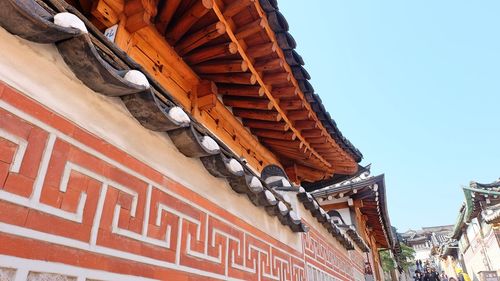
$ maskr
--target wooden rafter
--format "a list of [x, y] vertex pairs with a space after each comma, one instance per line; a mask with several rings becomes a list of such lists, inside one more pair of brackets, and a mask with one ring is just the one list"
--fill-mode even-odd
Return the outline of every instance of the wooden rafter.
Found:
[[[298, 178], [316, 180], [335, 173], [353, 173], [357, 166], [351, 156], [336, 143], [314, 111], [310, 102], [306, 100], [295, 74], [307, 79], [308, 75], [301, 67], [290, 67], [273, 31], [258, 1], [250, 0], [231, 0], [226, 6], [223, 1], [207, 0], [179, 1], [175, 0], [128, 0], [125, 13], [129, 15], [125, 20], [118, 10], [112, 20], [126, 23], [128, 35], [120, 31], [116, 39], [132, 57], [155, 73], [155, 77], [173, 93], [182, 92], [179, 97], [182, 105], [187, 106], [198, 120], [209, 123], [212, 129], [220, 131], [229, 143], [238, 143], [239, 133], [250, 136], [244, 144], [259, 142], [279, 156], [284, 164], [295, 161], [298, 166], [294, 168]], [[195, 86], [203, 80], [217, 83], [216, 91], [205, 91]], [[179, 73], [175, 68], [183, 64], [181, 69], [185, 69], [184, 61], [195, 75]], [[266, 151], [260, 150], [267, 160], [276, 161], [275, 156]], [[165, 40], [171, 45], [166, 52], [157, 48], [164, 48], [165, 42], [158, 43], [158, 39]], [[170, 66], [164, 63], [165, 56], [172, 60]], [[139, 34], [144, 40], [129, 40], [138, 37], [134, 35]], [[251, 153], [252, 147], [247, 147], [244, 152]], [[158, 32], [150, 31], [153, 25]], [[136, 17], [137, 13], [148, 17]], [[250, 129], [244, 130], [241, 123]], [[138, 2], [144, 10], [138, 9]], [[118, 2], [123, 0], [109, 0]]]
[[[264, 11], [260, 5], [259, 1], [255, 1], [254, 3], [256, 10], [261, 18], [266, 22], [264, 29], [268, 36], [272, 42], [277, 42], [277, 40], [274, 31], [270, 27], [269, 23], [267, 21], [267, 17]], [[305, 98], [304, 93], [300, 89], [298, 82], [293, 76], [291, 80], [297, 91], [298, 96], [303, 102], [305, 106], [309, 111], [313, 112], [313, 116], [314, 120], [321, 124], [321, 120], [318, 118]], [[328, 132], [324, 126], [320, 125], [318, 128], [323, 131], [324, 135], [329, 137], [326, 138], [330, 144], [334, 147], [340, 148], [333, 138], [331, 138]], [[279, 47], [276, 51], [276, 54], [284, 61], [286, 61], [286, 57], [283, 51]], [[289, 65], [285, 63], [284, 66], [285, 70], [290, 73], [294, 73]], [[352, 159], [352, 157], [345, 152], [340, 149], [338, 150], [346, 156]], [[356, 161], [352, 160], [353, 164]]]
[[[319, 159], [323, 166], [328, 170], [332, 165], [326, 160], [318, 153], [314, 149], [301, 134], [293, 125], [291, 121], [287, 118], [286, 114], [281, 108], [279, 102], [273, 96], [270, 90], [258, 71], [254, 68], [253, 62], [247, 55], [244, 48], [241, 45], [239, 39], [233, 31], [229, 28], [227, 28], [227, 34], [233, 43], [236, 44], [239, 53], [242, 58], [248, 63], [249, 71], [253, 73], [256, 77], [257, 82], [264, 88], [266, 96], [271, 102], [278, 114], [282, 118], [276, 117], [270, 120], [274, 120], [278, 121], [282, 119], [286, 123], [290, 125], [290, 128], [297, 137], [300, 143], [305, 146], [307, 150], [311, 151], [314, 156]], [[220, 21], [224, 23], [226, 27], [230, 26], [227, 20], [217, 2], [213, 4], [213, 9]], [[261, 22], [266, 20], [261, 17], [261, 21], [259, 21], [259, 26], [262, 26], [264, 29], [268, 27], [267, 25], [261, 25]], [[278, 47], [277, 52], [281, 51]], [[291, 75], [291, 69], [288, 74]], [[254, 3], [257, 5], [258, 0]]]

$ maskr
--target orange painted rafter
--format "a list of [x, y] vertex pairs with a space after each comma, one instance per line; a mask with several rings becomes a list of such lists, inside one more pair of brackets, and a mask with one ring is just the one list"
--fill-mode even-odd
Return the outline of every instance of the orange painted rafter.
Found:
[[306, 148], [309, 151], [326, 167], [326, 170], [332, 170], [332, 164], [326, 160], [317, 152], [311, 147], [309, 143], [293, 125], [293, 123], [288, 118], [286, 114], [281, 108], [278, 101], [274, 98], [267, 84], [264, 83], [261, 73], [258, 72], [254, 66], [253, 60], [248, 57], [242, 45], [234, 33], [231, 27], [220, 8], [217, 2], [213, 4], [213, 9], [219, 20], [226, 25], [226, 32], [229, 37], [233, 43], [237, 44], [239, 54], [248, 65], [248, 69], [256, 76], [256, 79], [259, 84], [264, 90], [267, 97], [271, 102], [276, 111], [282, 116], [282, 120], [286, 123], [289, 124], [290, 128], [297, 137], [297, 138]]
[[[291, 81], [297, 90], [298, 95], [307, 109], [311, 112], [314, 120], [320, 125], [316, 127], [322, 131], [323, 136], [327, 137], [327, 139], [335, 149], [338, 152], [349, 159], [354, 163], [353, 166], [356, 167], [354, 159], [347, 153], [340, 148], [340, 147], [330, 135], [319, 119], [316, 114], [307, 101], [304, 94], [301, 90], [299, 86], [298, 82], [292, 74]], [[272, 42], [276, 43], [277, 41], [274, 31], [271, 28], [268, 22], [266, 14], [260, 5], [259, 1], [253, 1], [257, 12], [264, 22], [264, 29], [271, 41]], [[284, 53], [281, 48], [276, 48], [276, 53], [284, 63], [283, 62], [283, 66], [287, 72], [291, 74], [293, 73], [291, 67], [286, 62]]]
[[[304, 165], [313, 165], [327, 174], [336, 173], [350, 173], [355, 171], [356, 167], [355, 161], [334, 141], [322, 125], [301, 91], [290, 67], [286, 62], [283, 51], [279, 48], [273, 49], [281, 61], [280, 66], [285, 68], [287, 76], [297, 90], [305, 111], [311, 112], [310, 117], [314, 119], [319, 133], [327, 139], [329, 143], [323, 146], [309, 141], [294, 124], [293, 120], [288, 118], [287, 113], [280, 104], [278, 99], [274, 97], [270, 86], [264, 83], [265, 77], [262, 77], [262, 73], [258, 72], [253, 60], [246, 52], [247, 46], [243, 40], [238, 39], [238, 35], [234, 32], [235, 24], [221, 10], [222, 2], [214, 0], [212, 9], [219, 20], [228, 30], [227, 35], [236, 46], [240, 55], [250, 71], [256, 78], [257, 82], [262, 86], [263, 92], [270, 101], [282, 120], [291, 130], [294, 136], [300, 143], [298, 153], [305, 154]], [[228, 134], [223, 141], [227, 141], [232, 150], [235, 143], [257, 143], [256, 147], [250, 145], [252, 152], [257, 154], [255, 158], [263, 160], [258, 163], [271, 163], [277, 161], [275, 155], [265, 147], [240, 124], [234, 124], [234, 122], [239, 123], [236, 118], [222, 109], [223, 105], [220, 101], [215, 99], [218, 109], [213, 110], [203, 118], [206, 123], [209, 115], [215, 120], [210, 129], [227, 132]], [[192, 99], [196, 94], [195, 87], [199, 80], [198, 76], [183, 61], [181, 69], [189, 69], [184, 71], [164, 71], [155, 64], [167, 66], [153, 56], [147, 62], [160, 80], [168, 83], [173, 86], [174, 90], [167, 86], [175, 97], [180, 96], [186, 109], [190, 108], [196, 119], [200, 118], [206, 110], [197, 111], [196, 98]], [[120, 35], [125, 34], [122, 27], [120, 27], [130, 19], [122, 14], [119, 30], [123, 31], [117, 35], [117, 41], [122, 42], [125, 50], [129, 50], [131, 45], [148, 43], [155, 46], [154, 50], [143, 53], [136, 50], [144, 51], [144, 48], [135, 49], [136, 53], [132, 57], [139, 57], [144, 61], [143, 55], [150, 56], [147, 54], [161, 53], [167, 57], [167, 65], [169, 61], [178, 66], [181, 59], [173, 48], [155, 48], [166, 43], [161, 34], [152, 31], [152, 24], [141, 28], [132, 34]], [[253, 1], [261, 19], [254, 21], [259, 28], [268, 34], [273, 45], [278, 46], [274, 33], [270, 28], [266, 17], [257, 1], [243, 0], [250, 2], [247, 6], [252, 7]], [[133, 43], [129, 41], [133, 34], [139, 34], [146, 40]], [[235, 130], [243, 130], [244, 138]], [[224, 129], [219, 125], [223, 123], [227, 124]], [[178, 93], [177, 89], [184, 93]], [[176, 76], [181, 78], [176, 80]]]
[[252, 167], [259, 173], [264, 165], [273, 164], [279, 165], [279, 161], [273, 153], [259, 142], [232, 114], [217, 98], [214, 107], [209, 110], [199, 110], [195, 96], [200, 80], [198, 76], [184, 61], [157, 30], [155, 26], [151, 23], [133, 32], [126, 31], [126, 26], [129, 19], [123, 12], [120, 16], [118, 31], [115, 43], [130, 56], [145, 68], [173, 97], [186, 111], [190, 111], [195, 119], [201, 123], [238, 155], [245, 158]]

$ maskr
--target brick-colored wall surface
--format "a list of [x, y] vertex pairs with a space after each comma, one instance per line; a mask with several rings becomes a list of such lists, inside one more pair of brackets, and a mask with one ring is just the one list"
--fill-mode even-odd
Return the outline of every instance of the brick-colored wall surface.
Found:
[[314, 229], [302, 235], [303, 251], [298, 251], [277, 240], [172, 180], [103, 140], [89, 133], [15, 90], [0, 82], [0, 280], [12, 280], [168, 280], [352, 280], [362, 272], [363, 258], [360, 253], [347, 251], [333, 246], [327, 239]]

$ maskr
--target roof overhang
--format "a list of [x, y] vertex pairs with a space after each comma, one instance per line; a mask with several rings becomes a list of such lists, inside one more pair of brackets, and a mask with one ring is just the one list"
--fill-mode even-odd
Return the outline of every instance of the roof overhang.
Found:
[[465, 213], [464, 218], [466, 222], [470, 222], [471, 219], [476, 217], [480, 214], [482, 210], [495, 205], [500, 204], [500, 180], [489, 184], [483, 184], [475, 182], [471, 182], [468, 187], [462, 187], [465, 195]]
[[288, 31], [288, 24], [276, 5], [276, 1], [260, 0], [218, 1], [204, 0], [169, 1], [112, 0], [94, 0], [95, 4], [86, 12], [93, 15], [92, 21], [103, 29], [118, 25], [115, 43], [138, 63], [168, 91], [170, 98], [176, 101], [198, 121], [209, 129], [231, 149], [249, 162], [258, 171], [268, 164], [280, 164], [294, 182], [324, 180], [336, 175], [351, 175], [357, 172], [362, 155], [341, 133], [309, 83], [309, 75], [303, 66], [304, 62], [295, 50], [296, 43]]
[[333, 186], [312, 192], [312, 195], [316, 198], [327, 198], [330, 196], [334, 198], [345, 197], [349, 197], [353, 199], [363, 201], [360, 210], [367, 219], [367, 225], [373, 229], [377, 243], [383, 248], [393, 248], [393, 235], [387, 208], [387, 204], [384, 174], [364, 179], [337, 184]]

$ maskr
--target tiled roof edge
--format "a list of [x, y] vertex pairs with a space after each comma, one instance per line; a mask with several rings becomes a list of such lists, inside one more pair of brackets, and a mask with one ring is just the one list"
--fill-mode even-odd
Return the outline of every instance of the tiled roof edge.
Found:
[[[197, 123], [178, 107], [168, 92], [164, 89], [135, 62], [110, 42], [82, 15], [74, 8], [62, 1], [52, 0], [52, 4], [60, 14], [70, 11], [71, 25], [66, 27], [51, 22], [53, 11], [46, 10], [34, 1], [23, 1], [5, 0], [0, 2], [0, 25], [11, 33], [33, 42], [50, 44], [54, 43], [66, 63], [78, 78], [89, 88], [105, 96], [120, 97], [127, 108], [143, 127], [153, 131], [166, 132], [179, 151], [189, 158], [199, 158], [209, 173], [215, 177], [226, 179], [233, 190], [240, 194], [245, 194], [254, 205], [265, 209], [268, 215], [277, 217], [282, 224], [287, 226], [294, 232], [307, 232], [308, 228], [282, 196], [266, 185], [265, 178], [257, 177], [242, 159], [225, 148], [223, 143], [205, 129], [201, 124]], [[176, 114], [171, 113], [175, 107]], [[131, 79], [126, 76], [136, 76]], [[99, 47], [93, 43], [98, 42]]]
[[314, 93], [314, 89], [309, 82], [310, 76], [304, 68], [304, 62], [301, 56], [295, 50], [296, 46], [296, 42], [288, 31], [288, 24], [285, 18], [279, 10], [277, 0], [259, 0], [260, 5], [266, 14], [271, 27], [275, 33], [280, 47], [286, 55], [286, 60], [292, 69], [297, 69], [301, 71], [293, 71], [293, 75], [299, 83], [301, 90], [310, 104], [313, 110], [321, 121], [323, 125], [328, 131], [330, 135], [342, 149], [346, 151], [354, 158], [356, 162], [360, 162], [363, 157], [362, 153], [342, 134], [336, 123], [331, 117], [329, 113], [324, 106], [319, 95]]

